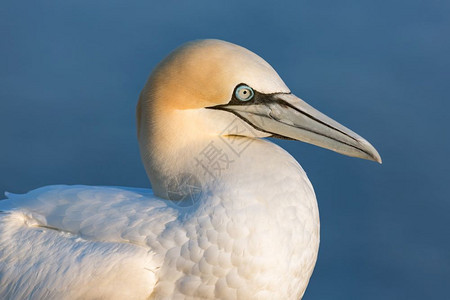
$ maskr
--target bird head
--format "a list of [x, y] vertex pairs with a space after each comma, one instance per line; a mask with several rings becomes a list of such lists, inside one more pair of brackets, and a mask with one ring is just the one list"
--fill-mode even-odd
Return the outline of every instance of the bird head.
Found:
[[254, 138], [272, 137], [303, 141], [346, 155], [381, 162], [381, 158], [373, 146], [363, 138], [315, 109], [293, 94], [272, 67], [263, 58], [244, 48], [221, 40], [200, 40], [187, 43], [175, 50], [159, 63], [151, 74], [141, 94], [137, 108], [137, 126], [141, 156], [155, 193], [162, 197], [167, 195], [167, 182], [185, 169], [192, 173], [195, 168], [192, 164], [196, 155], [212, 140], [221, 137], [237, 136], [247, 138]]
[[[221, 134], [229, 134], [222, 129], [236, 118], [255, 129], [245, 132], [252, 137], [275, 137], [303, 141], [346, 155], [381, 162], [381, 158], [375, 148], [367, 141], [352, 131], [323, 114], [292, 93], [274, 69], [264, 60], [253, 52], [234, 44], [218, 40], [199, 40], [187, 43], [172, 52], [158, 65], [150, 76], [141, 94], [138, 109], [138, 132], [147, 131], [145, 127], [160, 126], [167, 128], [176, 123], [179, 134], [188, 135], [187, 130], [192, 131], [189, 126], [194, 126], [195, 134], [201, 133], [214, 135]], [[175, 114], [184, 111], [196, 114], [197, 120], [190, 120], [187, 125], [181, 114]], [[181, 122], [174, 122], [170, 115], [178, 116]]]

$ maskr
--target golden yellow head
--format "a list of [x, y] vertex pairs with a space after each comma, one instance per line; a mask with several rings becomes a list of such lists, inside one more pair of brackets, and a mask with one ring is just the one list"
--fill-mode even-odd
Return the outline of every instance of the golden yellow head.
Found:
[[188, 42], [170, 53], [155, 69], [150, 76], [142, 93], [142, 98], [157, 101], [157, 106], [168, 109], [184, 109], [199, 108], [228, 103], [231, 99], [234, 88], [240, 83], [244, 83], [261, 92], [268, 93], [289, 92], [289, 90], [273, 68], [264, 60], [253, 52], [234, 44], [223, 41], [210, 39]]
[[318, 111], [299, 98], [292, 94], [273, 68], [259, 56], [244, 48], [227, 42], [216, 40], [198, 40], [186, 44], [173, 51], [158, 65], [150, 76], [141, 94], [137, 110], [139, 138], [142, 152], [151, 151], [156, 147], [167, 149], [170, 143], [188, 144], [200, 136], [221, 134], [225, 126], [235, 120], [249, 124], [255, 129], [251, 137], [264, 137], [271, 136], [299, 140], [313, 144], [347, 155], [381, 162], [381, 158], [373, 146], [360, 136]]

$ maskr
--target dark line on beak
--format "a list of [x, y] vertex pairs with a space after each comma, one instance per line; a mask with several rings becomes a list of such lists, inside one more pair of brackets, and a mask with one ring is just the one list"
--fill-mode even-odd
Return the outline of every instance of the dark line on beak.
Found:
[[287, 137], [268, 131], [261, 128], [257, 126], [252, 123], [247, 119], [236, 112], [223, 106], [221, 107], [216, 107], [218, 106], [214, 107], [208, 107], [206, 108], [212, 109], [221, 110], [229, 112], [235, 115], [257, 130], [263, 132], [267, 133], [271, 135], [271, 137], [275, 137], [277, 138], [279, 137], [283, 139], [294, 140], [296, 140], [295, 139]]
[[[263, 129], [255, 125], [248, 120], [237, 112], [233, 110], [229, 109], [222, 105], [223, 106], [208, 107], [206, 108], [221, 110], [229, 112], [235, 115], [257, 130], [270, 134], [271, 134], [271, 137], [279, 138], [283, 139], [292, 140], [297, 140], [292, 138], [277, 134]], [[356, 146], [347, 143], [332, 137], [326, 135], [319, 132], [313, 131], [309, 129], [298, 126], [294, 126], [284, 123], [285, 125], [300, 129], [322, 136], [353, 148], [358, 150], [366, 154], [370, 157], [374, 158], [370, 153]], [[325, 123], [324, 125], [332, 129], [347, 135], [341, 131]], [[297, 109], [295, 110], [299, 112], [308, 116], [309, 115]], [[357, 139], [351, 138], [358, 142], [360, 142]], [[287, 106], [292, 107], [291, 104]], [[312, 117], [315, 121], [317, 119]], [[275, 120], [279, 122], [278, 120], [274, 119]]]
[[337, 131], [355, 141], [358, 142], [358, 140], [350, 135], [335, 127], [299, 109], [282, 98], [280, 95], [292, 95], [292, 93], [273, 93], [267, 94], [261, 93], [255, 90], [255, 96], [251, 101], [245, 102], [240, 101], [236, 99], [233, 92], [231, 100], [227, 104], [214, 106], [207, 108], [221, 109], [229, 111], [227, 107], [231, 105], [242, 106], [248, 106], [260, 104], [267, 105], [271, 103], [280, 105], [284, 105], [291, 108], [309, 118], [333, 130]]
[[321, 120], [297, 108], [293, 105], [286, 101], [278, 98], [279, 99], [272, 100], [275, 102], [279, 104], [283, 104], [306, 116], [315, 121], [329, 128], [337, 131], [354, 140], [358, 142], [358, 140], [350, 135], [337, 128], [336, 128]]

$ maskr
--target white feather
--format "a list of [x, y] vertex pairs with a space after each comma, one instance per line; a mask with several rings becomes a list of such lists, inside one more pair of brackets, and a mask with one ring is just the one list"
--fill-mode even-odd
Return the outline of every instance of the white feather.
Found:
[[[230, 174], [234, 174], [201, 198], [194, 206], [186, 208], [176, 206], [174, 202], [155, 197], [150, 190], [112, 187], [68, 186], [47, 186], [22, 195], [8, 194], [9, 199], [0, 201], [0, 208], [3, 212], [0, 218], [0, 298], [67, 299], [85, 298], [120, 299], [145, 299], [151, 296], [156, 299], [179, 296], [184, 298], [259, 299], [291, 299], [303, 294], [315, 263], [319, 239], [318, 211], [313, 190], [302, 169], [288, 153], [273, 144], [256, 140], [242, 156], [238, 164], [230, 166]], [[267, 173], [268, 169], [276, 173], [276, 178]], [[259, 161], [259, 167], [248, 168]], [[265, 155], [272, 154], [270, 159]]]

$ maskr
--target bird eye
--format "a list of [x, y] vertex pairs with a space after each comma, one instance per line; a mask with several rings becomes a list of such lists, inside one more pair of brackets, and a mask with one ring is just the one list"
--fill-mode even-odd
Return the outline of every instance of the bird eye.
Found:
[[247, 101], [251, 100], [254, 96], [254, 92], [253, 89], [246, 85], [241, 85], [236, 89], [235, 94], [236, 98], [241, 101]]

